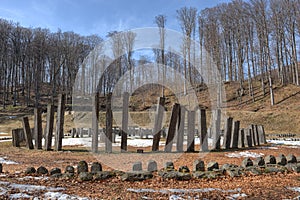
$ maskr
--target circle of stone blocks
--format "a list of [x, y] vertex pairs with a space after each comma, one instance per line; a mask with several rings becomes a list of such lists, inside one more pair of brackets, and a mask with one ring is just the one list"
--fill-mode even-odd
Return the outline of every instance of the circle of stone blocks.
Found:
[[133, 164], [132, 171], [142, 171], [142, 162], [138, 161], [139, 162], [136, 162]]
[[80, 161], [77, 166], [77, 173], [80, 174], [82, 172], [88, 172], [88, 165], [86, 161]]
[[102, 165], [98, 162], [93, 162], [91, 166], [91, 172], [94, 173], [102, 171]]
[[199, 171], [205, 171], [205, 166], [204, 161], [200, 160], [195, 160], [193, 164], [193, 171], [196, 171], [194, 172]]
[[147, 171], [152, 172], [157, 171], [157, 162], [153, 160], [149, 160], [151, 161], [148, 161], [147, 166]]
[[276, 164], [276, 159], [273, 155], [269, 155], [265, 157], [265, 164]]

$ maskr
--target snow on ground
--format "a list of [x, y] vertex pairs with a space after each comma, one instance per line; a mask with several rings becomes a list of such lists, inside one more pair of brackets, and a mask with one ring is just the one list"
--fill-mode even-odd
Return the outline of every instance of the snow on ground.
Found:
[[300, 187], [287, 187], [287, 189], [298, 192], [300, 192]]
[[9, 164], [7, 165], [12, 164], [20, 164], [16, 162], [15, 161], [7, 160], [6, 159], [8, 158], [4, 157], [0, 157], [0, 163], [5, 164]]
[[[68, 199], [73, 200], [71, 199], [82, 200], [88, 200], [88, 198], [79, 197], [74, 195], [74, 196], [62, 193], [63, 192], [60, 192], [65, 190], [65, 188], [59, 187], [56, 188], [52, 187], [48, 187], [39, 185], [19, 184], [4, 182], [0, 181], [0, 196], [2, 196], [9, 195], [9, 199], [24, 199], [22, 198], [31, 199], [40, 199], [42, 193], [43, 199], [63, 200]], [[12, 193], [17, 190], [20, 193]]]
[[[236, 193], [227, 197], [227, 199], [237, 199], [241, 197], [246, 197], [247, 195], [243, 193], [240, 193], [241, 189], [242, 188], [238, 188], [233, 190], [225, 190], [218, 188], [210, 188], [190, 189], [159, 189], [161, 190], [150, 189], [144, 188], [146, 189], [137, 189], [129, 188], [126, 190], [130, 192], [141, 193], [154, 193], [169, 194], [169, 200], [183, 200], [187, 198], [188, 199], [192, 199], [192, 197], [188, 196], [189, 197], [184, 196], [193, 193], [203, 193], [208, 192], [217, 191], [225, 193]], [[194, 199], [198, 199], [197, 197]]]
[[296, 141], [284, 140], [267, 140], [268, 143], [270, 143], [278, 145], [290, 145], [295, 147], [296, 148], [300, 148], [300, 141]]
[[224, 155], [231, 158], [249, 157], [254, 158], [264, 156], [264, 154], [262, 153], [257, 153], [246, 151], [239, 152], [235, 151], [237, 152], [226, 154]]

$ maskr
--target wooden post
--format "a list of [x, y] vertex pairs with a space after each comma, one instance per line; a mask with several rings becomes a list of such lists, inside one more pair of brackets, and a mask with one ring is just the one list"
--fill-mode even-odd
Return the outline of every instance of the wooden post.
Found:
[[208, 136], [207, 132], [206, 115], [206, 110], [204, 109], [199, 109], [200, 113], [199, 118], [200, 118], [200, 122], [199, 122], [201, 127], [200, 128], [200, 150], [204, 152], [204, 151], [208, 151]]
[[194, 139], [195, 141], [195, 111], [188, 111], [188, 125], [187, 142], [187, 152], [194, 152], [195, 150]]
[[120, 130], [121, 132], [121, 151], [125, 152], [126, 150], [127, 152], [127, 140], [128, 126], [129, 104], [129, 94], [128, 92], [124, 92], [123, 97], [123, 102], [122, 119], [122, 130]]
[[244, 142], [245, 138], [244, 140], [245, 137], [245, 134], [244, 129], [240, 129], [239, 133], [238, 144], [238, 148], [244, 148], [245, 146]]
[[55, 143], [55, 150], [57, 151], [61, 151], [62, 149], [62, 140], [64, 132], [64, 121], [65, 103], [66, 95], [64, 94], [60, 94], [58, 98], [57, 118], [56, 126]]
[[19, 135], [20, 129], [13, 129], [12, 132], [12, 145], [15, 147], [20, 147], [20, 133]]
[[244, 145], [245, 147], [249, 147], [248, 140], [249, 130], [248, 129], [244, 129]]
[[35, 148], [38, 149], [42, 149], [42, 123], [41, 110], [38, 106], [38, 108], [34, 108], [34, 132], [35, 144]]
[[240, 125], [240, 121], [234, 121], [233, 126], [234, 126], [233, 128], [231, 144], [231, 148], [238, 148], [239, 133]]
[[175, 103], [173, 107], [171, 117], [169, 126], [168, 131], [165, 147], [165, 152], [171, 152], [172, 150], [173, 143], [173, 139], [174, 139], [178, 122], [180, 109], [180, 104]]
[[33, 143], [32, 140], [32, 136], [29, 123], [28, 117], [23, 117], [22, 121], [23, 125], [23, 127], [25, 135], [26, 143], [28, 148], [30, 149], [34, 149]]
[[248, 147], [253, 147], [253, 136], [252, 129], [250, 128], [248, 128], [248, 131], [249, 135], [247, 137], [248, 143]]
[[228, 117], [225, 122], [225, 126], [224, 139], [223, 146], [225, 149], [229, 149], [231, 144], [232, 129], [233, 123], [233, 119], [232, 117]]
[[257, 129], [258, 129], [260, 143], [262, 144], [266, 144], [266, 140], [264, 128], [262, 125], [258, 125]]
[[255, 125], [250, 125], [249, 130], [250, 128], [252, 140], [252, 146], [256, 146], [257, 144], [257, 140], [255, 139], [257, 139], [255, 130], [253, 129], [255, 129], [254, 126]]
[[111, 108], [111, 95], [113, 94], [109, 93], [107, 97], [106, 108], [106, 130], [105, 135], [106, 133], [105, 142], [105, 149], [106, 153], [111, 153], [112, 151], [112, 134], [113, 116]]
[[98, 125], [99, 119], [99, 93], [97, 93], [93, 95], [92, 100], [92, 152], [94, 153], [98, 153], [98, 135], [99, 129]]
[[184, 106], [180, 106], [179, 118], [179, 122], [178, 127], [177, 136], [176, 151], [179, 152], [183, 152], [183, 147], [184, 135], [185, 119], [186, 110]]
[[220, 134], [221, 118], [221, 110], [219, 109], [218, 108], [215, 112], [215, 118], [214, 123], [216, 124], [212, 127], [214, 128], [213, 133], [213, 149], [220, 149]]
[[51, 150], [52, 142], [53, 133], [54, 119], [54, 106], [50, 104], [48, 104], [47, 107], [47, 114], [46, 121], [47, 119], [46, 125], [45, 142], [45, 150], [47, 151]]
[[152, 151], [159, 151], [159, 145], [161, 134], [162, 124], [164, 112], [165, 98], [163, 97], [159, 97], [158, 102], [156, 114], [155, 119], [155, 123], [153, 131], [153, 140]]

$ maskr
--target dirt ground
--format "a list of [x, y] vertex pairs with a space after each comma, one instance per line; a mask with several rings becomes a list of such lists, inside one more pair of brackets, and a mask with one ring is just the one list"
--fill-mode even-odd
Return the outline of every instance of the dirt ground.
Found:
[[[300, 174], [290, 172], [285, 173], [258, 175], [249, 175], [232, 178], [228, 176], [211, 180], [205, 179], [194, 179], [187, 181], [164, 180], [155, 173], [154, 178], [140, 182], [124, 182], [118, 177], [102, 181], [81, 182], [76, 179], [62, 180], [58, 179], [24, 180], [18, 178], [26, 176], [23, 172], [27, 167], [35, 167], [44, 166], [50, 169], [57, 167], [63, 169], [68, 165], [76, 166], [79, 161], [84, 160], [90, 164], [97, 161], [103, 164], [103, 170], [113, 170], [110, 165], [106, 165], [108, 157], [113, 162], [118, 163], [125, 171], [129, 171], [132, 166], [131, 161], [147, 161], [143, 155], [148, 153], [140, 154], [135, 153], [91, 154], [86, 148], [77, 146], [67, 147], [62, 152], [37, 150], [29, 150], [24, 147], [19, 148], [11, 147], [11, 143], [5, 143], [0, 143], [0, 157], [20, 163], [8, 165], [3, 163], [3, 169], [5, 176], [0, 176], [0, 181], [7, 181], [15, 183], [41, 185], [52, 187], [62, 187], [66, 188], [65, 193], [93, 199], [172, 199], [172, 190], [166, 189], [183, 189], [190, 191], [193, 189], [218, 188], [217, 190], [206, 192], [189, 192], [180, 194], [182, 199], [188, 199], [188, 197], [196, 199], [228, 199], [238, 189], [238, 193], [248, 195], [245, 197], [238, 197], [232, 199], [293, 199], [300, 195], [300, 193], [290, 190], [289, 187], [300, 187]], [[221, 165], [227, 163], [240, 165], [244, 158], [230, 157], [225, 155], [237, 152], [229, 151], [223, 151], [221, 152], [210, 152], [206, 154], [198, 153], [184, 153], [180, 155], [176, 155], [176, 159], [172, 160], [174, 154], [154, 153], [152, 158], [157, 161], [168, 159], [173, 161], [176, 169], [180, 166], [186, 165], [192, 170], [193, 161], [197, 159], [202, 159], [206, 164], [210, 161], [216, 161]], [[298, 157], [300, 156], [299, 148], [294, 148], [287, 146], [277, 146], [275, 147], [266, 146], [262, 147], [240, 150], [259, 154], [276, 156], [280, 154], [288, 155], [293, 154]], [[130, 191], [130, 189], [154, 189], [156, 192], [138, 192]], [[132, 147], [128, 150], [132, 152], [137, 149]], [[158, 192], [163, 189], [170, 192]]]

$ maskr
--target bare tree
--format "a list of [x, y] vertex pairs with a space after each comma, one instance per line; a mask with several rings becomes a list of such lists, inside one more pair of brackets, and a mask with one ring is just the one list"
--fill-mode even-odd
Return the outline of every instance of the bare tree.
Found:
[[[161, 56], [160, 57], [160, 62], [158, 63], [161, 63], [163, 67], [163, 85], [165, 81], [166, 80], [164, 80], [166, 76], [165, 61], [165, 32], [166, 16], [162, 15], [159, 15], [155, 17], [155, 22], [157, 25], [159, 29], [160, 41], [160, 48], [158, 52], [160, 52]], [[163, 98], [165, 96], [164, 91], [164, 84], [162, 87], [162, 94]]]

